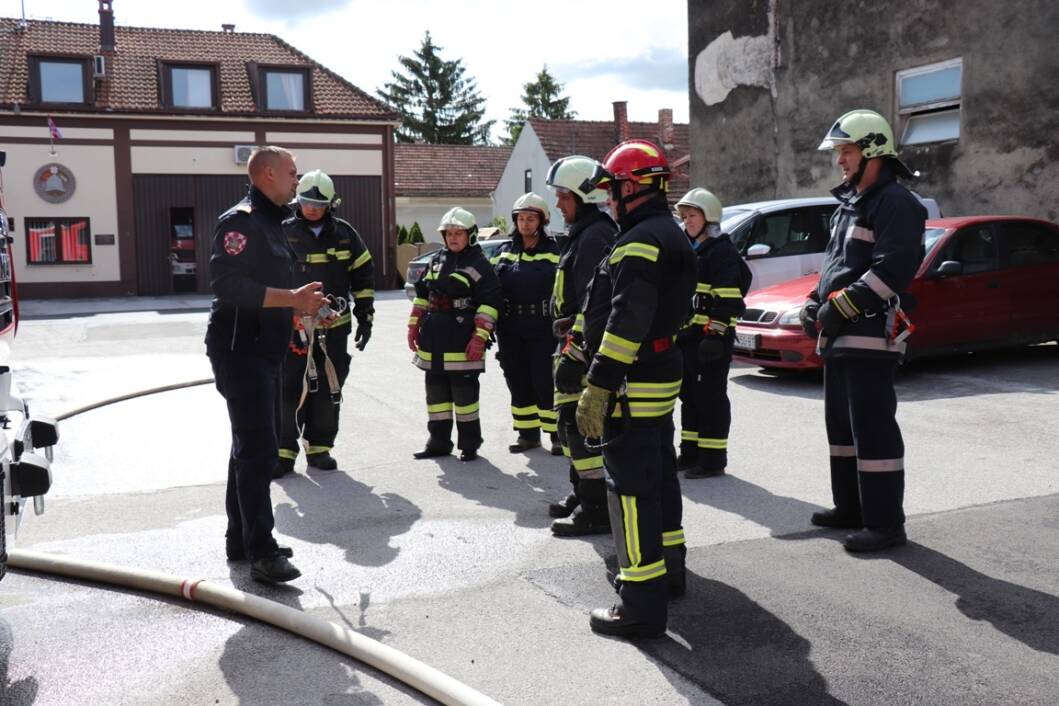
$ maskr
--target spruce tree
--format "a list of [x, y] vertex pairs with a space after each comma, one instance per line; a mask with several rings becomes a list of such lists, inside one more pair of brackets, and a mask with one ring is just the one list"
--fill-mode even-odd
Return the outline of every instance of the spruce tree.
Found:
[[511, 109], [511, 115], [505, 122], [509, 134], [504, 140], [506, 144], [513, 145], [517, 140], [523, 125], [528, 118], [534, 117], [550, 119], [573, 119], [577, 113], [568, 109], [569, 97], [561, 97], [564, 85], [556, 81], [545, 65], [533, 81], [523, 85], [524, 91], [522, 97], [523, 107]]
[[479, 94], [475, 78], [467, 76], [461, 59], [445, 60], [440, 55], [442, 48], [434, 44], [428, 30], [420, 47], [411, 57], [399, 55], [400, 69], [391, 72], [393, 80], [377, 90], [377, 95], [398, 110], [401, 116], [401, 126], [395, 130], [396, 140], [403, 143], [421, 141], [431, 144], [488, 144], [490, 131], [494, 121], [484, 121], [485, 99]]
[[409, 230], [408, 235], [408, 242], [414, 244], [422, 243], [425, 242], [422, 230], [417, 220], [413, 224]]

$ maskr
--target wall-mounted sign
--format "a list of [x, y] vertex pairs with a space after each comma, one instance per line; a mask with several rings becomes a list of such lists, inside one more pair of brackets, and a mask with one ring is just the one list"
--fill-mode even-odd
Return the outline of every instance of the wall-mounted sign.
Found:
[[51, 203], [62, 203], [71, 198], [76, 188], [76, 181], [71, 171], [63, 165], [56, 163], [49, 163], [38, 169], [34, 176], [34, 190], [44, 201]]
[[95, 245], [115, 245], [115, 234], [93, 234], [94, 241]]

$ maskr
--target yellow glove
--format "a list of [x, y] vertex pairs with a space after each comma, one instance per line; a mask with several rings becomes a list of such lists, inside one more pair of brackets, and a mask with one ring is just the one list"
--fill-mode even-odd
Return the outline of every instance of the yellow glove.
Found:
[[576, 410], [576, 421], [579, 432], [586, 438], [601, 439], [604, 431], [604, 423], [612, 392], [589, 382], [580, 397]]

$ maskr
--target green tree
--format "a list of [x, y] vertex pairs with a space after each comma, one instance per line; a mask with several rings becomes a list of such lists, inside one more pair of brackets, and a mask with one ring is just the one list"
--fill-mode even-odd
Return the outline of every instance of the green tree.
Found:
[[508, 223], [506, 217], [502, 215], [498, 215], [492, 219], [492, 220], [488, 225], [488, 227], [495, 227], [499, 229], [502, 233], [507, 233], [509, 229]]
[[416, 220], [408, 231], [408, 242], [414, 244], [422, 243], [425, 242], [422, 229]]
[[406, 227], [400, 224], [397, 231], [397, 245], [408, 243], [408, 231]]
[[393, 80], [376, 91], [378, 96], [398, 110], [401, 116], [401, 126], [394, 131], [398, 142], [408, 143], [422, 141], [431, 144], [488, 144], [490, 131], [494, 121], [484, 121], [485, 99], [479, 94], [475, 79], [467, 76], [461, 59], [445, 60], [440, 55], [442, 48], [433, 43], [428, 30], [420, 47], [411, 57], [399, 55], [400, 69], [391, 72]]
[[503, 141], [511, 146], [516, 142], [526, 120], [531, 117], [568, 120], [576, 117], [576, 112], [568, 109], [569, 97], [561, 97], [564, 84], [557, 82], [545, 65], [533, 81], [524, 84], [522, 97], [523, 107], [511, 109], [510, 117], [505, 122], [509, 135]]

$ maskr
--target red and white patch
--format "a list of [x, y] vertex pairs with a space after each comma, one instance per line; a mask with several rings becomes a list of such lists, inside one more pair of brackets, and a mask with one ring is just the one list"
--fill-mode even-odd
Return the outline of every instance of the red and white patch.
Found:
[[242, 233], [235, 231], [231, 231], [224, 234], [224, 247], [226, 252], [230, 255], [239, 255], [244, 251], [247, 241], [247, 237]]

